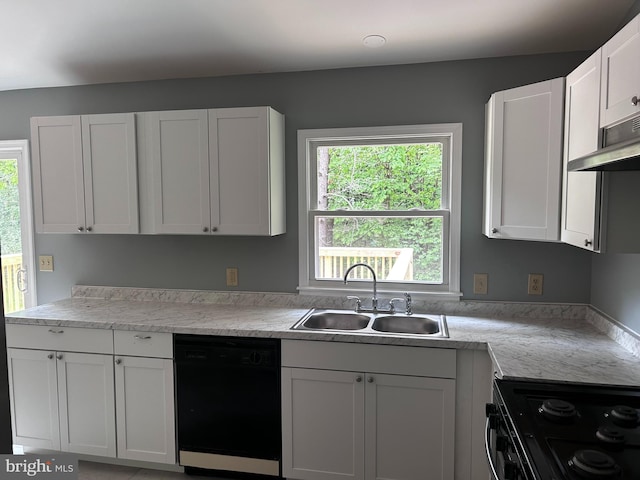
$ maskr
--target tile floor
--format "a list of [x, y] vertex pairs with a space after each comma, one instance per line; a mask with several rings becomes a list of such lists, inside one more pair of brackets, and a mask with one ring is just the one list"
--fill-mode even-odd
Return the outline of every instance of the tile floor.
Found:
[[96, 463], [80, 460], [78, 467], [79, 473], [78, 480], [223, 480], [218, 477], [200, 476], [192, 476], [177, 472], [170, 472], [158, 470], [152, 470], [126, 466]]

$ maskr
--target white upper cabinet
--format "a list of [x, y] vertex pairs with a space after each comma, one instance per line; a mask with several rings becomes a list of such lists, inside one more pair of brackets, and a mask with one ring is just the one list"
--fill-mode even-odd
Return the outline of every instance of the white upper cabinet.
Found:
[[487, 104], [485, 171], [485, 196], [483, 233], [491, 238], [550, 241], [559, 241], [562, 150], [562, 130], [564, 79], [560, 78], [494, 93]]
[[601, 111], [600, 126], [604, 127], [611, 125], [640, 112], [640, 50], [640, 16], [637, 16], [602, 46], [602, 69], [601, 73], [602, 85], [601, 101], [600, 106]]
[[139, 232], [138, 211], [136, 142], [134, 113], [78, 116], [38, 117], [31, 118], [31, 132], [33, 152], [34, 202], [36, 229], [37, 233], [135, 233]]
[[253, 107], [204, 110], [155, 112], [144, 114], [148, 141], [146, 148], [149, 175], [151, 179], [151, 193], [142, 197], [149, 200], [144, 216], [153, 220], [143, 224], [143, 233], [243, 235], [277, 235], [285, 232], [284, 175], [284, 117], [270, 107]]
[[150, 149], [152, 178], [154, 233], [179, 233], [194, 234], [208, 232], [210, 227], [209, 177], [209, 152], [207, 114], [206, 110], [151, 112], [147, 116], [150, 133]]
[[252, 235], [276, 235], [285, 232], [284, 203], [284, 154], [283, 150], [284, 124], [283, 116], [268, 108], [229, 108], [209, 110], [209, 134], [211, 166], [211, 184], [212, 225], [221, 234]]
[[602, 183], [602, 172], [567, 172], [567, 162], [595, 151], [599, 148], [601, 56], [600, 49], [567, 76], [565, 102], [565, 127], [563, 173], [563, 189], [561, 235], [561, 240], [566, 243], [593, 251], [600, 250], [600, 226]]

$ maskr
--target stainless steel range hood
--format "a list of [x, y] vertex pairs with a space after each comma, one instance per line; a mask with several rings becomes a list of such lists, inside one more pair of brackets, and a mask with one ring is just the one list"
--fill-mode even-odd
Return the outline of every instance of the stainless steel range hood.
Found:
[[573, 160], [568, 163], [567, 167], [569, 171], [619, 171], [640, 170], [640, 116], [605, 129], [603, 133], [603, 141], [604, 147], [592, 153]]

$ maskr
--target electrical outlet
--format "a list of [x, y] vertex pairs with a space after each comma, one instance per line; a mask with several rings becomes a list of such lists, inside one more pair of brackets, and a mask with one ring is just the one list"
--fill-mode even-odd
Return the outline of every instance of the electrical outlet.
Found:
[[238, 268], [227, 268], [226, 271], [226, 285], [229, 286], [234, 286], [234, 287], [238, 286]]
[[486, 295], [488, 291], [488, 274], [484, 273], [475, 273], [473, 279], [473, 293], [480, 295]]
[[53, 262], [53, 256], [49, 255], [40, 255], [39, 258], [39, 270], [43, 272], [52, 272], [54, 271]]
[[528, 295], [542, 295], [543, 291], [543, 274], [528, 274]]

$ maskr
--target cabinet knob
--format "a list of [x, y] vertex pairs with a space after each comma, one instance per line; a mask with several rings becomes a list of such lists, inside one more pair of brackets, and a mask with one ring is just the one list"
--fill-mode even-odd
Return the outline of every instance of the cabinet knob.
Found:
[[62, 360], [63, 358], [63, 354], [59, 353], [56, 356], [56, 357], [58, 360]]
[[356, 376], [356, 382], [362, 382], [362, 376]]
[[122, 359], [119, 358], [115, 360], [115, 364], [118, 365], [120, 365], [122, 363]]
[[84, 231], [84, 227], [80, 226], [79, 225], [78, 230], [79, 232], [83, 232]]
[[218, 230], [218, 228], [216, 227], [212, 227], [212, 231], [215, 232], [219, 231]]
[[591, 246], [593, 244], [592, 240], [588, 239], [585, 239], [584, 244], [585, 247]]
[[639, 100], [638, 96], [633, 96], [631, 99], [632, 106], [633, 105], [637, 107], [640, 102], [640, 98]]
[[204, 233], [208, 232], [209, 228], [208, 230], [208, 227], [204, 227], [203, 230], [203, 232], [206, 232]]
[[48, 359], [52, 359], [54, 358], [54, 354], [53, 353], [49, 353], [47, 356]]
[[367, 382], [370, 383], [374, 383], [374, 377], [369, 376], [367, 379]]
[[91, 228], [90, 226], [86, 228], [87, 233], [88, 232], [91, 232], [92, 230], [92, 226]]
[[496, 234], [500, 231], [496, 228], [492, 228], [492, 233], [494, 234]]

